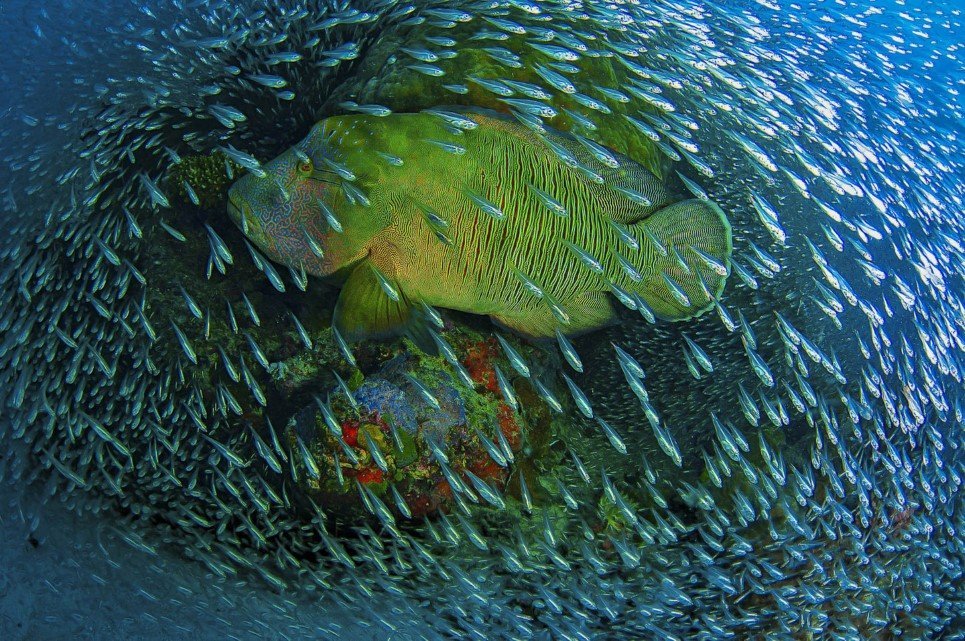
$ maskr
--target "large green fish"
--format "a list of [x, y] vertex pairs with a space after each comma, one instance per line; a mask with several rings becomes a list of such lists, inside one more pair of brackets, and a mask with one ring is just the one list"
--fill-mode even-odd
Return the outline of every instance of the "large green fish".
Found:
[[348, 340], [391, 335], [415, 327], [423, 304], [489, 316], [497, 322], [529, 337], [551, 337], [557, 328], [570, 335], [600, 327], [616, 319], [615, 300], [671, 320], [690, 318], [709, 308], [723, 288], [729, 269], [732, 240], [728, 219], [715, 204], [699, 200], [676, 201], [660, 181], [634, 161], [583, 138], [547, 130], [543, 135], [495, 113], [452, 110], [380, 117], [361, 115], [332, 117], [317, 123], [305, 140], [262, 167], [263, 176], [249, 174], [231, 186], [228, 211], [250, 239], [274, 261], [343, 282], [333, 323]]

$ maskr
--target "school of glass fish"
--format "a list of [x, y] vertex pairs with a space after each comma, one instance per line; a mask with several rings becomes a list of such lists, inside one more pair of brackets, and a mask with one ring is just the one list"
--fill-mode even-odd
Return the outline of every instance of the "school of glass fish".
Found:
[[[167, 548], [205, 565], [230, 601], [233, 577], [258, 577], [257, 588], [299, 593], [309, 586], [373, 622], [381, 639], [428, 606], [425, 638], [681, 639], [931, 638], [963, 626], [963, 347], [961, 80], [960, 10], [938, 4], [819, 2], [806, 10], [785, 2], [470, 0], [169, 1], [85, 6], [63, 0], [1, 16], [0, 31], [20, 33], [24, 49], [0, 68], [3, 83], [20, 91], [0, 101], [0, 202], [4, 219], [0, 321], [0, 475], [10, 483], [36, 485], [44, 498], [113, 519], [117, 538], [152, 556]], [[304, 136], [325, 109], [387, 117], [394, 105], [327, 99], [349, 86], [379, 39], [395, 34], [401, 63], [437, 86], [439, 107], [484, 90], [535, 133], [564, 120], [601, 157], [608, 152], [593, 141], [598, 122], [614, 109], [673, 161], [673, 180], [727, 212], [735, 237], [731, 264], [726, 289], [709, 313], [668, 325], [631, 299], [629, 320], [596, 336], [558, 337], [542, 346], [559, 354], [560, 373], [537, 373], [509, 333], [497, 334], [504, 358], [494, 371], [508, 406], [525, 412], [516, 390], [533, 382], [530, 400], [570, 414], [573, 430], [555, 435], [559, 459], [534, 477], [519, 476], [505, 492], [471, 473], [460, 479], [435, 445], [431, 455], [454, 492], [454, 510], [416, 520], [395, 489], [382, 496], [358, 483], [359, 499], [372, 518], [346, 524], [297, 493], [296, 479], [321, 473], [304, 441], [287, 439], [265, 418], [278, 398], [258, 328], [277, 325], [307, 351], [320, 340], [309, 318], [289, 312], [288, 300], [314, 292], [304, 272], [274, 264], [236, 234], [229, 219], [178, 229], [168, 171], [192, 155], [223, 153], [227, 174], [263, 173], [262, 164]], [[177, 249], [202, 242], [211, 254], [171, 282], [152, 252], [158, 244]], [[485, 51], [501, 75], [465, 77], [459, 53], [470, 47]], [[622, 83], [580, 72], [579, 62], [605, 56], [626, 74]], [[339, 633], [336, 625], [294, 621], [278, 637]], [[233, 304], [209, 308], [205, 291], [218, 282], [234, 282]], [[456, 379], [465, 380], [460, 358], [442, 330], [433, 334]], [[497, 466], [513, 464], [497, 432], [480, 438]], [[382, 595], [406, 597], [413, 608], [373, 609]], [[174, 305], [149, 304], [161, 281], [173, 290]], [[353, 345], [329, 334], [342, 359], [354, 366]], [[560, 115], [550, 99], [565, 94], [577, 104]], [[457, 113], [435, 110], [455, 130], [467, 124]], [[519, 81], [519, 68], [532, 64], [541, 82]], [[198, 205], [197, 186], [185, 180], [179, 192]], [[382, 467], [385, 459], [366, 435], [370, 458]], [[239, 280], [242, 262], [262, 283]], [[278, 297], [248, 295], [264, 282]], [[560, 201], [552, 192], [539, 194], [549, 208]]]

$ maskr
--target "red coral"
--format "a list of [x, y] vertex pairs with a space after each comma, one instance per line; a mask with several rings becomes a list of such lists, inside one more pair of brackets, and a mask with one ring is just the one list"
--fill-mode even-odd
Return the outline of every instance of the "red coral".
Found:
[[347, 419], [341, 424], [342, 436], [343, 441], [348, 445], [356, 448], [360, 447], [358, 441], [358, 431], [364, 425], [374, 425], [384, 433], [389, 433], [389, 428], [386, 422], [377, 411], [372, 411], [362, 415], [357, 419], [351, 418]]
[[495, 482], [496, 485], [501, 487], [505, 483], [506, 477], [506, 470], [497, 464], [486, 454], [474, 460], [469, 467], [470, 471], [483, 480]]
[[346, 444], [352, 447], [358, 447], [358, 431], [360, 427], [360, 422], [354, 419], [349, 419], [342, 423], [341, 429], [342, 433], [342, 438]]
[[384, 474], [379, 468], [364, 468], [357, 471], [355, 477], [361, 484], [378, 484], [384, 482]]
[[453, 500], [453, 492], [448, 481], [442, 480], [436, 484], [433, 494], [440, 502], [447, 502]]
[[496, 379], [492, 361], [499, 353], [495, 339], [490, 338], [468, 345], [463, 363], [473, 381], [493, 394], [499, 393], [498, 383]]
[[497, 414], [500, 429], [508, 444], [514, 452], [519, 450], [520, 444], [520, 427], [516, 419], [516, 415], [513, 411], [506, 403], [500, 402]]
[[442, 480], [429, 487], [423, 485], [417, 486], [411, 485], [403, 495], [413, 518], [422, 518], [443, 511], [447, 511], [453, 499], [453, 492], [447, 481]]

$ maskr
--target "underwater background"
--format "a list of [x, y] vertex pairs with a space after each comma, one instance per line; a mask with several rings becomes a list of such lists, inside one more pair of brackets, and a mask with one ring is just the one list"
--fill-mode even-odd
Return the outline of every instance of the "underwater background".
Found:
[[[198, 2], [0, 2], [0, 203], [5, 233], [0, 241], [0, 479], [0, 636], [15, 639], [545, 638], [550, 639], [953, 639], [965, 636], [962, 589], [963, 238], [961, 9], [951, 2], [603, 2], [471, 1]], [[227, 213], [227, 190], [244, 175], [260, 175], [325, 117], [353, 115], [376, 119], [426, 110], [458, 136], [470, 137], [466, 107], [497, 111], [545, 139], [547, 129], [569, 133], [587, 151], [583, 169], [620, 153], [649, 170], [675, 198], [714, 201], [729, 220], [734, 246], [721, 261], [680, 262], [679, 274], [725, 269], [726, 284], [698, 317], [672, 322], [615, 288], [620, 323], [578, 336], [531, 341], [480, 316], [438, 309], [434, 351], [399, 337], [346, 342], [331, 326], [339, 287], [267, 256]], [[351, 167], [331, 163], [346, 197], [365, 204]], [[419, 155], [388, 158], [372, 149], [372, 161], [418, 165]], [[450, 142], [440, 145], [455, 156], [474, 152]], [[561, 196], [547, 192], [540, 201], [551, 209]]]

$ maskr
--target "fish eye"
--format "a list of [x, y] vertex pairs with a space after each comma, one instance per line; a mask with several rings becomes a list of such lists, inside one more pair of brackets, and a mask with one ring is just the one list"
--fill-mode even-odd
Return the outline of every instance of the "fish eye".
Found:
[[297, 166], [298, 170], [303, 174], [310, 174], [313, 170], [313, 164], [310, 159], [306, 159], [299, 162]]

